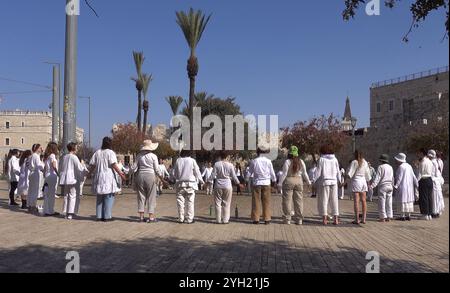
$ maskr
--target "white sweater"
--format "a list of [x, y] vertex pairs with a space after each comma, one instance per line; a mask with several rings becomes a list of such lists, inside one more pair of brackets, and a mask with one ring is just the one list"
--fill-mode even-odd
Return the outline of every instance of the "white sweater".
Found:
[[336, 185], [339, 182], [341, 182], [341, 174], [338, 161], [334, 155], [324, 155], [319, 159], [318, 163], [314, 178], [317, 181], [324, 186]]

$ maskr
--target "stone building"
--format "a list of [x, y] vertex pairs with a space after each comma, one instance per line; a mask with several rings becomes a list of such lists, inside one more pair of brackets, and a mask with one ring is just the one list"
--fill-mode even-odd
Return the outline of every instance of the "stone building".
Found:
[[[427, 128], [436, 123], [449, 123], [449, 75], [448, 66], [437, 69], [431, 70], [381, 82], [374, 83], [370, 89], [370, 111], [371, 115], [370, 126], [362, 137], [358, 137], [356, 142], [357, 148], [363, 151], [367, 160], [373, 163], [373, 165], [378, 165], [378, 157], [383, 153], [389, 154], [391, 158], [401, 151], [408, 154], [408, 162], [412, 163], [416, 159], [413, 153], [407, 153], [406, 145], [411, 135], [416, 133], [419, 126], [422, 130]], [[345, 163], [352, 158], [351, 150], [346, 149], [342, 157], [342, 162]], [[444, 173], [444, 177], [448, 179], [449, 169], [446, 161]]]
[[[13, 111], [0, 111], [0, 162], [1, 166], [4, 166], [6, 157], [11, 149], [27, 150], [31, 148], [33, 144], [38, 143], [45, 146], [52, 140], [52, 113], [44, 111], [27, 111], [15, 110]], [[77, 141], [81, 143], [83, 142], [84, 134], [84, 130], [80, 128], [77, 128]]]
[[348, 96], [346, 100], [346, 105], [342, 122], [341, 123], [343, 132], [344, 131], [352, 131], [352, 118], [353, 118], [351, 110], [350, 99]]

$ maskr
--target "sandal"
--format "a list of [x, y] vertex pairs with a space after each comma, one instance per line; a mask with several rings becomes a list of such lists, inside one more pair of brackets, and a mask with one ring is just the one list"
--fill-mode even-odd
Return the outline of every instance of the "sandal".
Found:
[[360, 222], [354, 221], [351, 223], [354, 225], [360, 225]]
[[155, 218], [150, 218], [146, 220], [146, 223], [155, 223], [159, 221]]

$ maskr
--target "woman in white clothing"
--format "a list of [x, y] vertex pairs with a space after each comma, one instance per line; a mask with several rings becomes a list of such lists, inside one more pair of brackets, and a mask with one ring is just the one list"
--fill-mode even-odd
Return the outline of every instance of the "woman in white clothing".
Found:
[[37, 204], [37, 200], [40, 192], [41, 184], [41, 177], [44, 170], [44, 165], [41, 159], [41, 155], [43, 150], [40, 144], [35, 144], [32, 148], [33, 153], [30, 159], [29, 168], [29, 179], [28, 198], [27, 202], [28, 208], [30, 213], [38, 214]]
[[20, 173], [17, 192], [21, 199], [22, 204], [21, 209], [26, 211], [27, 207], [27, 200], [29, 184], [29, 169], [30, 159], [32, 155], [32, 151], [28, 150], [24, 152], [23, 152], [20, 159], [19, 163], [20, 167]]
[[237, 185], [241, 184], [235, 172], [234, 168], [232, 164], [226, 160], [227, 156], [225, 152], [220, 152], [217, 156], [217, 161], [214, 166], [211, 176], [215, 178], [216, 182], [214, 188], [214, 198], [216, 214], [216, 224], [229, 224], [231, 210], [231, 206], [233, 191], [232, 181]]
[[341, 181], [339, 182], [340, 192], [340, 197], [338, 197], [342, 200], [344, 200], [345, 196], [345, 179], [346, 173], [345, 169], [341, 166], [340, 167], [341, 177]]
[[112, 221], [112, 210], [115, 198], [115, 194], [121, 190], [117, 176], [118, 174], [123, 180], [127, 179], [123, 173], [119, 168], [117, 164], [118, 162], [116, 154], [112, 150], [112, 139], [106, 136], [103, 140], [101, 150], [98, 150], [93, 156], [90, 162], [90, 170], [94, 175], [92, 188], [97, 197], [96, 208], [96, 213], [97, 221], [106, 221], [104, 222]]
[[436, 151], [430, 149], [428, 156], [432, 162], [433, 166], [432, 176], [433, 184], [433, 191], [432, 196], [433, 200], [432, 209], [432, 218], [439, 218], [443, 213], [445, 209], [445, 203], [444, 201], [442, 187], [444, 183], [444, 180], [440, 170], [439, 163], [438, 163]]
[[20, 172], [19, 157], [19, 150], [15, 149], [10, 151], [9, 157], [6, 162], [7, 162], [7, 167], [6, 172], [8, 180], [10, 184], [9, 196], [10, 202], [10, 206], [18, 206], [18, 205], [15, 201], [15, 196], [17, 189]]
[[56, 216], [60, 214], [54, 211], [55, 199], [58, 183], [58, 175], [59, 177], [58, 168], [58, 163], [57, 159], [58, 153], [58, 147], [56, 143], [49, 143], [46, 149], [44, 157], [45, 167], [45, 182], [47, 186], [46, 191], [44, 195], [44, 216]]
[[[282, 203], [284, 224], [291, 225], [292, 212], [294, 212], [294, 220], [296, 225], [302, 225], [304, 217], [303, 210], [303, 194], [304, 184], [310, 186], [311, 184], [304, 161], [300, 159], [298, 146], [291, 146], [288, 157], [284, 164], [281, 177], [278, 183], [279, 188], [282, 188]], [[293, 204], [294, 208], [292, 211], [292, 205]]]
[[[140, 218], [140, 222], [153, 223], [158, 221], [155, 216], [157, 193], [157, 185], [160, 181], [161, 184], [166, 183], [161, 173], [161, 169], [159, 165], [157, 156], [153, 152], [159, 147], [159, 143], [154, 143], [150, 140], [146, 140], [137, 157], [136, 162], [132, 169], [135, 175], [135, 183], [137, 195], [138, 211]], [[149, 216], [147, 220], [144, 220], [146, 211]]]
[[213, 172], [213, 168], [211, 162], [208, 162], [207, 166], [204, 170], [202, 174], [202, 178], [203, 178], [205, 183], [206, 193], [208, 195], [213, 195], [213, 191], [214, 177], [212, 176]]
[[[367, 205], [366, 198], [368, 190], [368, 184], [371, 180], [370, 169], [367, 161], [363, 158], [363, 154], [359, 151], [355, 151], [355, 160], [351, 164], [347, 173], [349, 178], [351, 179], [352, 191], [354, 195], [354, 203], [355, 221], [352, 223], [358, 225], [361, 223], [366, 224], [367, 212]], [[362, 203], [362, 221], [360, 221], [359, 204], [360, 200]]]
[[63, 211], [66, 215], [66, 219], [71, 220], [75, 214], [76, 210], [77, 196], [76, 184], [77, 185], [79, 179], [78, 174], [84, 170], [83, 166], [76, 155], [77, 149], [77, 145], [74, 143], [69, 143], [66, 149], [70, 152], [62, 159], [60, 174], [60, 184], [63, 192], [64, 198], [64, 204]]
[[339, 225], [339, 209], [338, 188], [338, 184], [341, 180], [341, 175], [339, 167], [339, 163], [334, 154], [333, 146], [329, 145], [325, 145], [320, 149], [321, 157], [318, 162], [314, 178], [315, 178], [318, 189], [318, 207], [319, 213], [323, 220], [323, 225], [328, 225], [328, 204], [330, 201], [333, 217], [334, 215], [334, 225]]

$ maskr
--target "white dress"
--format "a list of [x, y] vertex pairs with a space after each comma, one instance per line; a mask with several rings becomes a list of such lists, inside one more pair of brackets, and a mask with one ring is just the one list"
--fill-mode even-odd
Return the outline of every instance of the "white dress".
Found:
[[26, 196], [28, 195], [29, 181], [29, 162], [30, 164], [29, 158], [27, 158], [22, 165], [20, 169], [20, 174], [19, 178], [18, 187], [17, 191], [18, 195], [22, 195]]
[[394, 189], [395, 187], [395, 201], [397, 206], [398, 212], [405, 213], [414, 213], [414, 206], [416, 191], [419, 185], [417, 179], [411, 166], [407, 163], [402, 163], [397, 170], [396, 175]]
[[371, 179], [370, 169], [368, 164], [367, 161], [363, 160], [361, 167], [356, 159], [351, 164], [347, 173], [350, 178], [352, 179], [351, 186], [352, 184], [352, 192], [355, 193], [361, 193], [368, 192], [368, 187], [367, 182], [369, 182], [372, 178]]
[[443, 196], [442, 185], [444, 184], [444, 180], [440, 171], [439, 165], [437, 160], [435, 158], [433, 161], [432, 159], [433, 167], [432, 177], [433, 181], [433, 191], [432, 195], [433, 199], [433, 206], [432, 208], [433, 214], [437, 215], [441, 215], [444, 211], [445, 207], [445, 202]]
[[38, 198], [42, 191], [42, 186], [44, 165], [40, 158], [41, 157], [37, 154], [35, 153], [31, 156], [30, 160], [29, 169], [29, 185], [28, 194], [31, 198], [34, 203], [34, 200]]
[[118, 163], [116, 155], [112, 150], [106, 149], [108, 150], [98, 150], [93, 156], [90, 162], [90, 166], [95, 166], [92, 188], [93, 193], [97, 195], [105, 195], [114, 194], [120, 192], [121, 190], [117, 176], [118, 176], [115, 172], [112, 167], [113, 165]]

